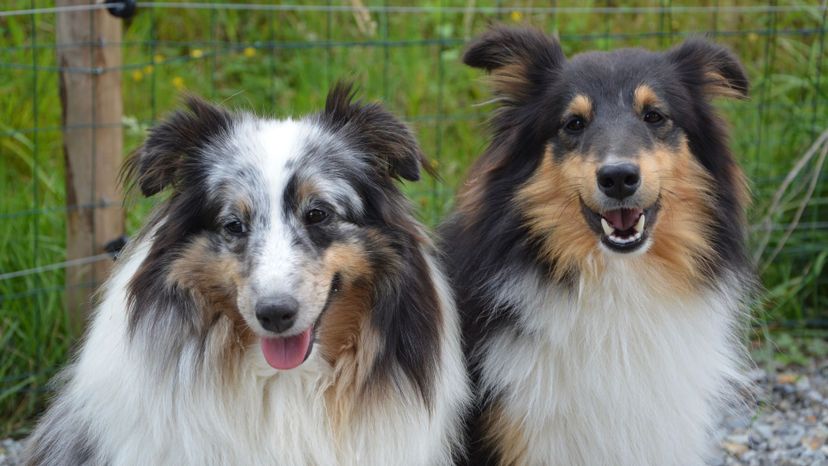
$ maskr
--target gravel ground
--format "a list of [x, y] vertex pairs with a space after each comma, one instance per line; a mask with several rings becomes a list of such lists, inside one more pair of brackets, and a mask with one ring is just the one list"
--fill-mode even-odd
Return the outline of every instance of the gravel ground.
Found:
[[[750, 375], [756, 385], [755, 393], [745, 398], [752, 399], [742, 413], [726, 415], [716, 434], [721, 453], [712, 466], [828, 466], [828, 359], [811, 363], [809, 367], [790, 368], [770, 374], [761, 369], [753, 370]], [[19, 441], [7, 439], [0, 441], [0, 466], [15, 466], [22, 446]]]
[[18, 464], [17, 459], [22, 449], [22, 444], [18, 441], [10, 439], [7, 439], [0, 441], [0, 466], [14, 466]]
[[770, 374], [758, 368], [750, 373], [751, 377], [756, 384], [755, 399], [744, 413], [727, 415], [721, 424], [717, 436], [721, 449], [721, 456], [715, 466], [828, 466], [828, 358], [813, 362], [809, 367], [789, 368]]

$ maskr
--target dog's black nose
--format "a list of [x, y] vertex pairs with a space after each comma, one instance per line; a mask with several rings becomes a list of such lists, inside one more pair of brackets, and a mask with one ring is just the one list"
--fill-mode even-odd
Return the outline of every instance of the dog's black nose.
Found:
[[299, 307], [298, 301], [290, 296], [282, 296], [278, 297], [272, 297], [263, 299], [258, 302], [255, 309], [256, 317], [263, 328], [269, 331], [280, 333], [292, 327], [296, 319]]
[[601, 191], [609, 197], [621, 200], [634, 194], [641, 183], [639, 166], [629, 163], [616, 164], [606, 165], [600, 168], [597, 173], [597, 182]]

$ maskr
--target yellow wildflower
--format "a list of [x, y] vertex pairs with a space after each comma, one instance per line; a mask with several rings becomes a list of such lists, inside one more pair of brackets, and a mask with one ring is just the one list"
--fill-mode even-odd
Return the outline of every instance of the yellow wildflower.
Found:
[[172, 83], [174, 87], [178, 90], [182, 90], [185, 86], [185, 84], [183, 78], [177, 76], [172, 79]]
[[165, 59], [164, 55], [160, 54], [155, 54], [153, 58], [153, 62], [156, 64], [164, 63]]
[[255, 56], [257, 52], [255, 48], [251, 47], [246, 47], [243, 51], [243, 55], [248, 58], [251, 58]]
[[192, 51], [191, 49], [190, 56], [193, 58], [198, 59], [204, 56], [204, 54], [203, 50], [199, 49], [193, 49]]
[[152, 65], [146, 65], [143, 70], [144, 74], [147, 75], [152, 74], [154, 70], [154, 66]]
[[510, 19], [514, 22], [520, 22], [523, 18], [523, 14], [521, 11], [515, 10], [513, 11], [512, 11], [510, 15]]
[[133, 80], [137, 82], [139, 82], [143, 80], [143, 73], [139, 70], [134, 70], [131, 75]]

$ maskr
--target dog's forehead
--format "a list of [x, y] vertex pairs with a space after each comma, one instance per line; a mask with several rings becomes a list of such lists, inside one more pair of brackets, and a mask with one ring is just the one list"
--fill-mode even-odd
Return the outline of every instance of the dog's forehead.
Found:
[[584, 94], [598, 107], [629, 105], [633, 94], [640, 85], [646, 84], [657, 93], [670, 78], [672, 70], [662, 54], [639, 49], [621, 49], [609, 52], [590, 52], [574, 56], [567, 65], [562, 75], [567, 91], [573, 95]]
[[310, 129], [298, 122], [292, 120], [272, 121], [255, 119], [249, 116], [244, 116], [234, 121], [231, 132], [220, 139], [212, 140], [204, 149], [207, 167], [207, 185], [213, 188], [229, 184], [235, 184], [241, 187], [257, 182], [270, 186], [276, 186], [284, 184], [283, 180], [301, 151], [304, 140]]
[[361, 161], [347, 144], [312, 119], [292, 120], [259, 119], [249, 116], [236, 122], [233, 130], [225, 140], [216, 142], [208, 149], [211, 161], [208, 177], [208, 185], [215, 189], [220, 187], [223, 197], [228, 197], [228, 191], [242, 194], [250, 198], [266, 200], [269, 205], [276, 208], [282, 203], [286, 190], [296, 186], [296, 180], [311, 183], [317, 187], [317, 193], [332, 198], [346, 198], [354, 194], [350, 189], [346, 196], [341, 194], [347, 183], [342, 175], [347, 170], [359, 169]]

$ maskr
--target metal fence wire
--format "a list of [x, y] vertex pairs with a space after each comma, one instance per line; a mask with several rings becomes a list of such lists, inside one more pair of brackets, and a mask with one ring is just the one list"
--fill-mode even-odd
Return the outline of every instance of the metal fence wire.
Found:
[[[42, 404], [44, 383], [64, 361], [75, 337], [67, 295], [81, 296], [84, 309], [111, 260], [103, 245], [135, 230], [155, 201], [140, 199], [128, 204], [125, 227], [104, 225], [78, 235], [73, 223], [112, 210], [120, 217], [121, 197], [97, 189], [118, 170], [104, 164], [115, 146], [117, 162], [142, 142], [146, 129], [179, 104], [181, 93], [195, 93], [224, 104], [280, 117], [318, 111], [330, 85], [340, 78], [356, 81], [362, 99], [381, 101], [413, 125], [426, 153], [433, 159], [443, 180], [430, 180], [406, 186], [424, 220], [433, 226], [450, 209], [453, 193], [469, 164], [485, 148], [488, 91], [478, 72], [459, 63], [465, 42], [493, 22], [533, 25], [558, 36], [567, 54], [624, 47], [668, 48], [691, 36], [704, 35], [733, 49], [745, 64], [752, 86], [749, 102], [716, 102], [732, 126], [732, 146], [750, 178], [755, 199], [751, 214], [751, 244], [768, 296], [756, 309], [756, 325], [766, 330], [778, 326], [824, 328], [828, 319], [828, 279], [823, 267], [828, 251], [828, 187], [825, 180], [828, 145], [828, 85], [826, 48], [826, 1], [730, 1], [674, 2], [670, 0], [619, 2], [608, 0], [534, 2], [481, 0], [414, 2], [353, 0], [336, 3], [257, 4], [251, 3], [138, 2], [134, 16], [106, 20], [119, 22], [122, 33], [110, 37], [100, 16], [129, 3], [88, 0], [5, 0], [0, 8], [0, 338], [0, 433], [20, 431]], [[80, 66], [63, 60], [77, 50], [92, 54], [114, 51], [115, 61], [90, 55]], [[90, 79], [89, 95], [75, 93], [68, 79]], [[84, 25], [77, 42], [64, 35], [69, 17], [72, 26]], [[121, 88], [116, 100], [103, 80], [110, 75]], [[70, 145], [73, 134], [83, 134], [89, 144]], [[105, 134], [123, 141], [122, 147], [105, 142]], [[65, 112], [90, 109], [80, 120]], [[74, 165], [72, 157], [86, 157], [87, 165]], [[72, 242], [86, 242], [88, 248], [72, 249]], [[90, 274], [71, 274], [102, 264]], [[65, 110], [66, 102], [74, 100], [74, 110]]]

